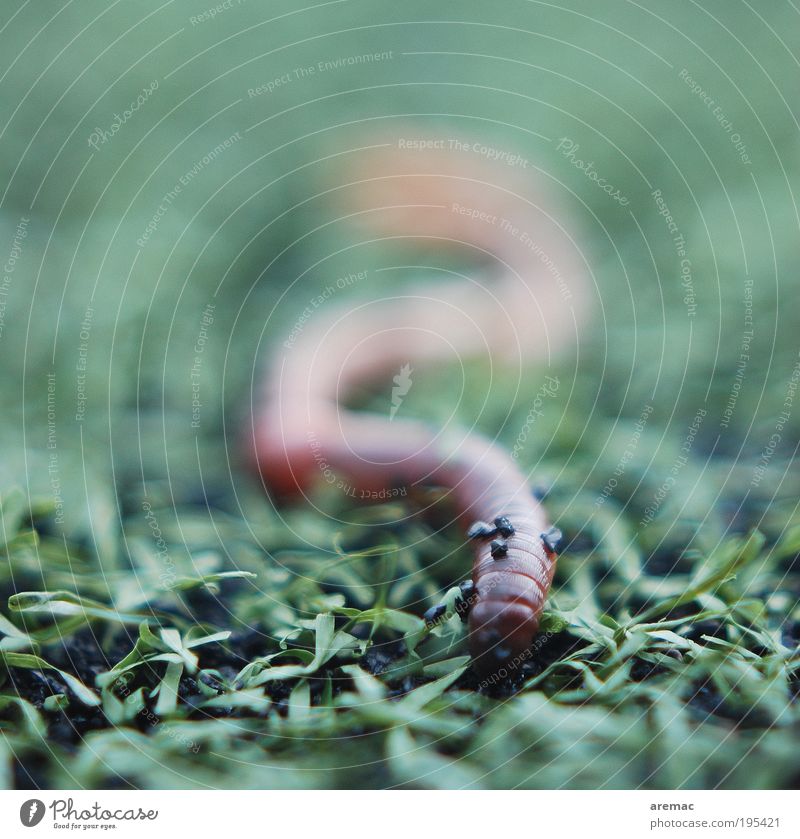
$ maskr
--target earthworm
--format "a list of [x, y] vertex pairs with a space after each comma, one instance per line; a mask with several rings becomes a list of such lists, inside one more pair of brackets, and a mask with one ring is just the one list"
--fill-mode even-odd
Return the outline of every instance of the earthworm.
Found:
[[542, 187], [524, 183], [522, 166], [488, 162], [478, 151], [451, 152], [430, 141], [399, 143], [395, 140], [358, 154], [358, 163], [337, 188], [340, 208], [349, 209], [348, 217], [365, 224], [370, 236], [389, 245], [410, 240], [418, 248], [459, 249], [494, 281], [478, 283], [467, 277], [430, 280], [381, 294], [357, 307], [328, 297], [292, 330], [291, 336], [274, 350], [248, 431], [248, 450], [268, 489], [280, 496], [306, 492], [316, 481], [327, 480], [355, 497], [381, 498], [403, 487], [434, 486], [445, 488], [474, 547], [469, 617], [469, 646], [476, 671], [483, 676], [521, 663], [534, 638], [556, 565], [555, 534], [517, 461], [501, 446], [483, 435], [396, 416], [403, 386], [397, 388], [389, 416], [379, 417], [343, 407], [356, 388], [400, 369], [400, 385], [418, 366], [436, 359], [482, 355], [520, 368], [527, 359], [542, 359], [577, 335], [586, 296], [581, 292], [585, 267], [575, 244]]

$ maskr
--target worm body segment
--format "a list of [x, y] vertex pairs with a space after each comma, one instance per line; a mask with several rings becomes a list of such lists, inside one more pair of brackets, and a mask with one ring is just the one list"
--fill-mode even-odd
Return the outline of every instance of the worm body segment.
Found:
[[[555, 568], [557, 539], [526, 477], [506, 450], [479, 434], [446, 432], [402, 416], [394, 399], [391, 417], [370, 416], [343, 408], [343, 398], [365, 382], [456, 353], [459, 357], [489, 352], [493, 358], [513, 361], [548, 352], [577, 324], [576, 301], [566, 299], [549, 265], [576, 284], [581, 276], [568, 236], [548, 211], [515, 192], [517, 185], [488, 168], [451, 155], [400, 153], [396, 149], [363, 156], [349, 190], [371, 233], [414, 240], [418, 244], [471, 249], [478, 261], [494, 262], [494, 283], [430, 281], [354, 309], [335, 304], [306, 325], [297, 342], [274, 358], [257, 404], [247, 446], [267, 486], [277, 494], [303, 493], [330, 472], [366, 498], [402, 486], [436, 485], [447, 489], [474, 550], [472, 586], [467, 588], [470, 651], [478, 674], [487, 675], [521, 663], [533, 641]], [[429, 622], [440, 617], [436, 606], [424, 615]]]

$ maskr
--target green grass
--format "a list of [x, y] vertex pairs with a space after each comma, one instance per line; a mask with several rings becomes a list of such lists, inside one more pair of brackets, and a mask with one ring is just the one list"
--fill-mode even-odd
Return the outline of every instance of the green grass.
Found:
[[[329, 554], [308, 549], [292, 526], [265, 512], [246, 523], [221, 511], [158, 508], [159, 527], [175, 552], [175, 576], [159, 582], [155, 555], [146, 535], [132, 526], [126, 536], [136, 563], [97, 574], [97, 561], [76, 545], [36, 532], [13, 511], [19, 496], [6, 501], [9, 567], [2, 584], [20, 590], [7, 601], [10, 620], [0, 622], [2, 659], [8, 669], [3, 700], [5, 768], [18, 782], [68, 786], [369, 786], [377, 785], [586, 787], [773, 786], [788, 782], [796, 770], [789, 732], [797, 723], [798, 645], [785, 623], [800, 535], [797, 525], [767, 548], [763, 535], [729, 536], [711, 549], [669, 543], [657, 555], [661, 566], [646, 574], [642, 550], [620, 521], [609, 518], [593, 535], [573, 533], [569, 516], [558, 518], [576, 544], [561, 557], [555, 594], [526, 676], [512, 684], [478, 685], [467, 669], [458, 617], [429, 632], [420, 618], [418, 604], [434, 602], [445, 578], [427, 571], [425, 555], [408, 544], [422, 540], [469, 562], [454, 533], [438, 534], [419, 523], [375, 535], [375, 523], [397, 511], [363, 510], [374, 545], [355, 551], [343, 547], [354, 532], [333, 532]], [[33, 520], [43, 530], [48, 512], [42, 507]], [[261, 540], [271, 545], [271, 560], [264, 557]]]
[[[139, 23], [159, 3], [114, 6], [86, 0], [69, 7], [27, 46], [48, 19], [43, 10], [25, 8], [6, 31], [0, 100], [4, 202], [0, 207], [0, 267], [11, 252], [20, 220], [29, 218], [5, 296], [0, 343], [4, 422], [0, 430], [0, 783], [7, 787], [335, 787], [740, 788], [796, 786], [800, 663], [800, 482], [794, 460], [800, 439], [797, 240], [798, 26], [789, 5], [758, 11], [730, 2], [508, 4], [344, 3], [248, 28], [300, 5], [242, 3], [210, 26], [188, 23], [201, 7], [181, 0]], [[517, 374], [480, 363], [418, 372], [402, 412], [440, 423], [455, 416], [514, 447], [545, 373], [561, 383], [523, 442], [519, 457], [566, 539], [536, 653], [519, 679], [482, 686], [471, 672], [457, 616], [429, 632], [419, 616], [468, 574], [472, 556], [441, 502], [420, 516], [410, 499], [365, 506], [321, 489], [310, 504], [273, 506], [239, 460], [239, 433], [248, 412], [253, 371], [330, 278], [367, 270], [345, 299], [358, 302], [426, 272], [377, 270], [419, 261], [415, 255], [363, 243], [320, 193], [336, 182], [338, 165], [321, 159], [356, 147], [370, 130], [391, 128], [400, 113], [445, 136], [470, 135], [533, 160], [561, 182], [598, 285], [591, 322], [576, 352]], [[247, 90], [318, 60], [392, 49], [393, 60], [329, 72], [250, 98]], [[143, 247], [136, 242], [166, 194], [203, 157], [238, 130], [243, 136], [190, 180]], [[621, 208], [555, 149], [558, 137], [569, 136], [631, 203]], [[160, 83], [151, 100], [107, 143], [92, 151], [86, 139], [155, 79]], [[692, 315], [671, 236], [651, 192], [661, 190], [686, 242], [692, 266]], [[744, 164], [718, 120], [679, 76], [682, 67], [710, 93], [745, 141], [752, 163]], [[192, 427], [192, 370], [205, 307], [216, 305], [202, 354], [200, 427]], [[386, 413], [390, 376], [362, 404]]]

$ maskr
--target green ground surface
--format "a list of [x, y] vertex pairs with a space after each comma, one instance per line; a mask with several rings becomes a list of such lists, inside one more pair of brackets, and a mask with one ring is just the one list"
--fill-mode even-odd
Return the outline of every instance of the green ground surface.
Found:
[[[53, 11], [42, 2], [0, 12], [0, 187], [0, 378], [4, 411], [0, 437], [0, 782], [7, 787], [780, 787], [796, 784], [800, 655], [800, 478], [793, 463], [800, 437], [798, 220], [800, 25], [792, 3], [680, 2], [323, 3], [236, 3], [212, 20], [193, 20], [207, 4], [76, 0]], [[350, 152], [367, 131], [392, 129], [401, 115], [445, 136], [469, 135], [535, 162], [554, 177], [585, 238], [600, 302], [578, 351], [517, 376], [494, 371], [489, 401], [485, 364], [457, 371], [436, 368], [419, 374], [402, 410], [437, 424], [451, 414], [514, 446], [545, 373], [562, 383], [522, 445], [520, 457], [566, 537], [540, 646], [521, 679], [481, 688], [469, 670], [457, 617], [428, 634], [419, 615], [468, 573], [471, 552], [444, 516], [407, 517], [403, 500], [366, 507], [320, 491], [317, 506], [272, 507], [237, 458], [236, 440], [248, 410], [253, 369], [330, 278], [366, 270], [371, 281], [346, 290], [354, 301], [375, 296], [390, 282], [375, 271], [401, 258], [359, 238], [320, 196], [337, 169], [321, 158]], [[555, 148], [567, 136], [629, 203], [614, 201]], [[654, 191], [659, 189], [684, 239], [690, 274], [682, 264]], [[392, 54], [369, 65], [333, 65], [306, 77], [294, 70], [377, 52]], [[143, 105], [104, 141], [118, 113], [155, 82]], [[192, 414], [192, 370], [201, 333], [200, 412]], [[385, 412], [387, 393], [364, 397]]]

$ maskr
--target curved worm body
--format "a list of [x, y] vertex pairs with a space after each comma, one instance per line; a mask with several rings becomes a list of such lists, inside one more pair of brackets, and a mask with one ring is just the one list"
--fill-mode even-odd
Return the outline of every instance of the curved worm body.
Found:
[[[362, 155], [356, 175], [344, 191], [372, 232], [393, 238], [413, 238], [416, 245], [470, 248], [476, 261], [491, 261], [497, 278], [492, 284], [432, 281], [354, 308], [334, 305], [307, 324], [297, 341], [273, 359], [249, 431], [247, 447], [268, 488], [280, 495], [302, 493], [329, 473], [346, 482], [351, 495], [368, 497], [400, 487], [434, 485], [446, 488], [475, 550], [469, 616], [470, 649], [476, 670], [483, 676], [521, 663], [533, 640], [555, 569], [555, 539], [541, 505], [531, 494], [528, 480], [506, 450], [479, 434], [437, 429], [418, 421], [356, 413], [342, 407], [344, 398], [358, 385], [431, 360], [484, 353], [517, 365], [532, 355], [545, 355], [577, 328], [580, 295], [572, 294], [583, 273], [571, 239], [546, 210], [516, 193], [511, 183], [494, 169], [448, 154], [399, 152], [395, 149]], [[565, 295], [562, 277], [569, 277], [569, 295]]]

